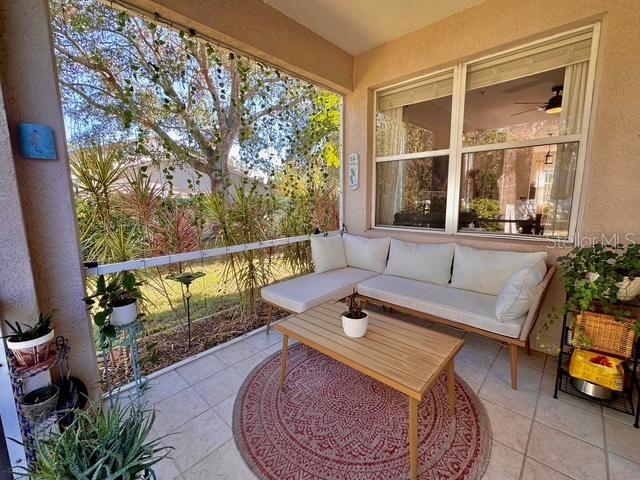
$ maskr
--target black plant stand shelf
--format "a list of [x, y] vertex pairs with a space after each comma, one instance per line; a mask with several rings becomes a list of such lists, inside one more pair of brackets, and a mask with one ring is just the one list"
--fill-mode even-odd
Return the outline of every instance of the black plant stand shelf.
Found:
[[[640, 428], [640, 377], [638, 373], [638, 368], [640, 344], [640, 338], [636, 339], [633, 348], [631, 359], [624, 362], [625, 371], [630, 380], [623, 391], [618, 393], [613, 399], [607, 400], [599, 399], [585, 394], [574, 387], [571, 381], [572, 377], [569, 372], [569, 364], [574, 348], [571, 343], [573, 332], [572, 328], [567, 324], [567, 314], [565, 314], [563, 320], [560, 352], [558, 357], [556, 379], [554, 393], [554, 398], [558, 399], [558, 392], [562, 392], [606, 407], [623, 413], [635, 416], [634, 427]], [[638, 399], [634, 404], [634, 390], [638, 395]]]
[[23, 413], [22, 404], [22, 398], [24, 394], [24, 384], [27, 379], [53, 368], [58, 368], [60, 381], [69, 381], [67, 360], [69, 348], [67, 339], [59, 335], [55, 341], [55, 352], [45, 361], [31, 367], [25, 367], [19, 366], [13, 354], [9, 353], [9, 368], [14, 397], [17, 408], [18, 417], [23, 439], [23, 444], [28, 465], [23, 467], [27, 468], [36, 459], [35, 442], [36, 436], [51, 430], [63, 419], [68, 416], [68, 410], [74, 407], [77, 400], [76, 398], [63, 397], [62, 392], [55, 410], [50, 416], [38, 423], [33, 423], [27, 419]]

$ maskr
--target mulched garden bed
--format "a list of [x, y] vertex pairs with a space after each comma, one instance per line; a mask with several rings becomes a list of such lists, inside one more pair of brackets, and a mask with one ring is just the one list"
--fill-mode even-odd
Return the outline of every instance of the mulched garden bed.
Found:
[[[191, 332], [192, 344], [189, 350], [186, 319], [182, 325], [150, 335], [141, 337], [138, 342], [143, 375], [147, 375], [187, 358], [256, 329], [266, 324], [267, 320], [267, 305], [259, 302], [253, 316], [241, 315], [239, 307], [232, 307], [209, 316], [191, 322]], [[128, 355], [124, 348], [114, 350], [110, 364], [110, 375], [113, 386], [125, 385], [133, 380]], [[273, 321], [289, 314], [285, 311], [273, 308]], [[102, 379], [104, 379], [104, 364], [99, 358], [99, 365]], [[107, 390], [103, 381], [103, 390]]]

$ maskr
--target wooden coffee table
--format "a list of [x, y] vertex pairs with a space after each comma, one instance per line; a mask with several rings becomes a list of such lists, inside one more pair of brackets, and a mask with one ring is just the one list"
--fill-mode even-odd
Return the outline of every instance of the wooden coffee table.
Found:
[[455, 415], [455, 395], [454, 358], [463, 345], [463, 340], [378, 313], [369, 312], [369, 326], [365, 336], [357, 339], [347, 337], [342, 330], [341, 315], [345, 308], [344, 303], [330, 302], [284, 320], [275, 327], [283, 336], [282, 359], [280, 385], [284, 385], [286, 370], [288, 339], [292, 338], [399, 391], [408, 396], [409, 408], [410, 479], [416, 480], [418, 476], [418, 406], [427, 391], [446, 369], [448, 374], [449, 401], [452, 415]]

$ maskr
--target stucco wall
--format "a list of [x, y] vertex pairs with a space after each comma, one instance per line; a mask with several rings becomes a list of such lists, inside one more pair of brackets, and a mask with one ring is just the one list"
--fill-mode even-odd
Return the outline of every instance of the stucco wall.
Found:
[[[47, 0], [22, 0], [18, 2], [4, 0], [2, 4], [1, 79], [9, 128], [13, 142], [13, 154], [19, 197], [12, 196], [1, 204], [3, 209], [22, 210], [22, 220], [25, 226], [29, 254], [25, 255], [24, 248], [16, 248], [10, 257], [0, 259], [2, 267], [21, 272], [31, 269], [33, 283], [37, 297], [37, 307], [42, 311], [57, 310], [54, 326], [57, 333], [69, 338], [71, 373], [85, 382], [91, 392], [97, 393], [97, 366], [89, 319], [84, 302], [84, 276], [76, 225], [62, 112], [60, 104], [56, 73], [52, 52]], [[54, 161], [32, 160], [20, 157], [16, 141], [16, 129], [19, 122], [39, 123], [53, 127], [58, 159]], [[0, 280], [4, 287], [12, 278], [3, 276]]]
[[[1, 88], [0, 89], [0, 207], [0, 289], [0, 319], [30, 324], [38, 310], [38, 303], [32, 273], [27, 240], [20, 203], [14, 161], [10, 146], [9, 134]], [[10, 393], [11, 386], [4, 342], [0, 342], [0, 414], [3, 429], [7, 437], [21, 438], [21, 434], [13, 397]], [[24, 453], [20, 447], [13, 442], [7, 442], [7, 447], [12, 465], [20, 465], [25, 461]], [[4, 335], [9, 333], [4, 325], [0, 325], [0, 331]], [[0, 439], [0, 444], [5, 439]]]
[[[388, 235], [416, 242], [443, 242], [450, 241], [486, 249], [536, 250], [547, 249], [553, 260], [564, 250], [536, 242], [482, 239], [421, 233], [406, 233], [371, 230], [372, 147], [373, 89], [498, 51], [599, 20], [603, 22], [597, 68], [591, 133], [587, 152], [586, 171], [578, 228], [582, 235], [631, 233], [640, 242], [640, 187], [640, 130], [640, 3], [630, 0], [553, 1], [549, 0], [518, 1], [508, 0], [487, 0], [483, 3], [355, 57], [354, 62], [354, 90], [345, 97], [345, 158], [357, 151], [363, 159], [361, 167], [361, 188], [355, 191], [345, 190], [345, 223], [350, 232], [378, 236]], [[551, 305], [563, 301], [562, 289], [557, 276], [540, 318], [547, 314]], [[557, 339], [558, 334], [555, 330], [542, 338], [542, 343], [547, 344]]]
[[164, 17], [196, 30], [212, 39], [287, 70], [299, 76], [341, 92], [349, 91], [352, 87], [353, 56], [260, 0], [126, 0], [128, 4], [148, 12], [158, 12]]

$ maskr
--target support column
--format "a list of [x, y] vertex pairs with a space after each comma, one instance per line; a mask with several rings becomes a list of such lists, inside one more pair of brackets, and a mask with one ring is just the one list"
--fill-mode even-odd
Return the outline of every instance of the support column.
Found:
[[[9, 251], [10, 257], [3, 259], [2, 270], [25, 269], [24, 265], [30, 265], [39, 311], [57, 310], [54, 325], [56, 332], [68, 338], [70, 346], [69, 364], [72, 375], [81, 379], [87, 386], [91, 395], [95, 397], [99, 391], [97, 365], [90, 323], [84, 302], [84, 273], [78, 236], [63, 118], [59, 94], [47, 0], [0, 0], [1, 28], [0, 49], [1, 82], [4, 94], [5, 106], [12, 146], [19, 197], [10, 200], [11, 208], [21, 207], [29, 251]], [[54, 128], [57, 160], [36, 160], [21, 158], [16, 140], [17, 126], [22, 122], [43, 124]], [[5, 277], [0, 279], [3, 284], [8, 281]], [[6, 138], [2, 145], [6, 149]]]

